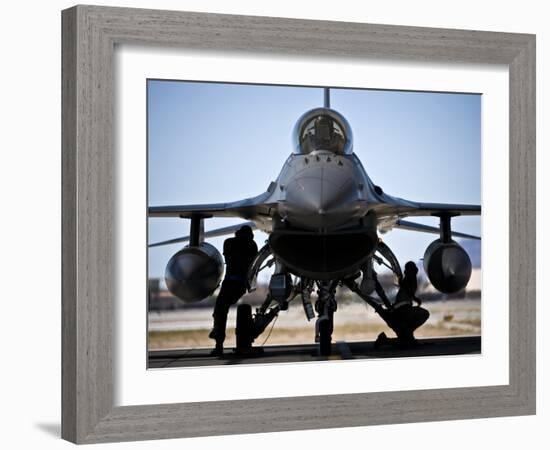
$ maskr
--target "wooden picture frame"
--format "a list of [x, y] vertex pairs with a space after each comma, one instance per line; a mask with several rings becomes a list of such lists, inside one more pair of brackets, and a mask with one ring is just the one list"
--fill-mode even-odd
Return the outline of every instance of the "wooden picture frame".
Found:
[[[62, 437], [76, 443], [87, 443], [358, 426], [366, 425], [535, 414], [535, 35], [505, 33], [227, 15], [88, 6], [76, 6], [62, 12], [63, 41], [62, 46], [62, 229]], [[409, 59], [421, 61], [505, 64], [509, 69], [510, 202], [509, 357], [509, 385], [495, 386], [260, 399], [114, 407], [112, 350], [114, 305], [113, 216], [114, 207], [113, 56], [115, 45], [123, 43], [228, 51], [318, 55], [334, 57]]]

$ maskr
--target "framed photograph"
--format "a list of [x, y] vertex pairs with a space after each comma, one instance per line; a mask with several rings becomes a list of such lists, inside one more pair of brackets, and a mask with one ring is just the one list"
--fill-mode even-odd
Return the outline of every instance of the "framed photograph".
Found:
[[230, 434], [531, 414], [535, 413], [535, 39], [533, 35], [86, 6], [63, 10], [63, 299], [62, 437], [73, 442], [86, 443]]

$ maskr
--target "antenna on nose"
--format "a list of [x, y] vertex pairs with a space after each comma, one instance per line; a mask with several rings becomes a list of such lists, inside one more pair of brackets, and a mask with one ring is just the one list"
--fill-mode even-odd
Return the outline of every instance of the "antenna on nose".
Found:
[[326, 87], [324, 89], [324, 107], [326, 108], [330, 108], [330, 88]]

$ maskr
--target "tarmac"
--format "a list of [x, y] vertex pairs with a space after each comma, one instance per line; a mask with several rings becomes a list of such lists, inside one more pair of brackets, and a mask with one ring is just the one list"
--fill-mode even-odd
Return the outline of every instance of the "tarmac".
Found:
[[393, 346], [384, 346], [376, 349], [373, 341], [359, 342], [352, 342], [338, 341], [333, 343], [331, 357], [319, 356], [318, 344], [300, 345], [278, 345], [258, 347], [248, 354], [237, 353], [234, 349], [228, 348], [221, 357], [210, 356], [211, 348], [183, 349], [150, 351], [148, 357], [148, 368], [153, 369], [204, 366], [213, 366], [243, 364], [263, 364], [341, 360], [391, 358], [443, 356], [470, 354], [481, 354], [481, 336], [461, 336], [460, 337], [426, 338], [417, 340], [417, 345], [411, 348], [400, 348]]

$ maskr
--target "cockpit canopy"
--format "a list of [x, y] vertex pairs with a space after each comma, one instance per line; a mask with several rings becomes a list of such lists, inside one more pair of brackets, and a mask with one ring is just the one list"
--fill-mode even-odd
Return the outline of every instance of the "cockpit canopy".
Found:
[[328, 151], [338, 154], [352, 154], [352, 135], [350, 126], [344, 117], [334, 110], [327, 108], [317, 108], [306, 113], [298, 120], [294, 129], [294, 152], [297, 154], [308, 154], [314, 151]]

